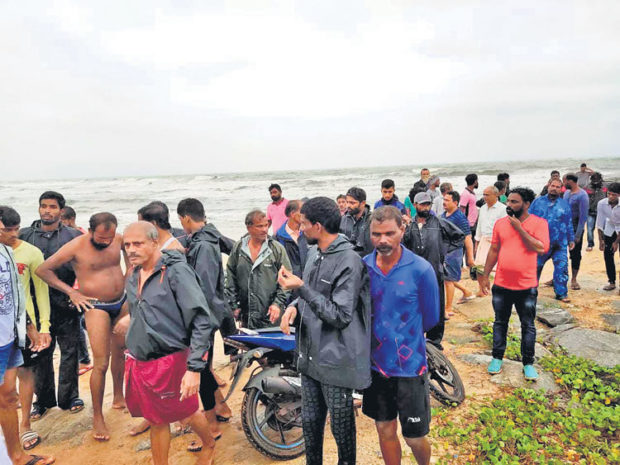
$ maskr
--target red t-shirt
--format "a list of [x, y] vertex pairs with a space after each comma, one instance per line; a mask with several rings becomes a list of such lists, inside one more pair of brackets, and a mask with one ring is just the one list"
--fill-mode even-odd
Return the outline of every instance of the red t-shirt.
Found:
[[[492, 244], [499, 244], [498, 260], [494, 283], [501, 287], [512, 290], [522, 290], [538, 287], [537, 270], [537, 253], [527, 248], [519, 233], [511, 224], [507, 216], [496, 221], [493, 229]], [[549, 237], [548, 224], [546, 220], [531, 214], [522, 224], [523, 229], [536, 239], [543, 243], [546, 253], [549, 248], [550, 242]]]

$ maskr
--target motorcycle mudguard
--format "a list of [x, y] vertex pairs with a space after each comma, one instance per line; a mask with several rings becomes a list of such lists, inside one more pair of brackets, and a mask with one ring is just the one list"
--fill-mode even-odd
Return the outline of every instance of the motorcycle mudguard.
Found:
[[[232, 394], [242, 374], [247, 367], [251, 360], [255, 358], [260, 358], [265, 354], [272, 351], [272, 349], [269, 349], [260, 347], [258, 348], [252, 349], [243, 354], [243, 356], [238, 360], [233, 376], [233, 380], [231, 384], [228, 392], [223, 401], [226, 402]], [[258, 351], [261, 356], [256, 357]], [[246, 389], [244, 386], [244, 390]]]
[[263, 369], [262, 371], [250, 379], [243, 388], [242, 390], [245, 391], [251, 388], [256, 388], [262, 391], [262, 381], [264, 378], [273, 376], [275, 377], [279, 377], [281, 368], [279, 366]]

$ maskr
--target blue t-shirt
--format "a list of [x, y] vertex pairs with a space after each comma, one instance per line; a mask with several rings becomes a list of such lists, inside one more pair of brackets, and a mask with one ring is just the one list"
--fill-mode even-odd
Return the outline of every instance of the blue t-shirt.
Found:
[[569, 243], [574, 241], [574, 232], [572, 224], [572, 217], [571, 208], [567, 202], [561, 198], [558, 198], [552, 202], [547, 195], [535, 199], [529, 208], [529, 213], [545, 219], [548, 223], [549, 230], [550, 244], [566, 247]]
[[12, 283], [11, 270], [11, 262], [4, 255], [0, 254], [0, 346], [4, 346], [12, 342], [15, 338], [15, 325], [16, 301]]
[[447, 211], [442, 214], [442, 218], [446, 219], [456, 225], [466, 236], [471, 234], [471, 230], [467, 218], [461, 211], [457, 209], [456, 211], [449, 216], [446, 215]]
[[564, 194], [564, 200], [567, 201], [571, 208], [572, 214], [573, 227], [575, 232], [575, 236], [577, 239], [581, 237], [587, 219], [589, 207], [589, 198], [585, 190], [581, 189], [573, 195], [568, 189]]
[[385, 376], [402, 377], [415, 377], [421, 375], [427, 370], [425, 333], [439, 322], [439, 290], [436, 275], [431, 265], [426, 261], [401, 245], [402, 255], [398, 263], [385, 275], [376, 265], [377, 250], [363, 258], [369, 272], [372, 309], [371, 368]]

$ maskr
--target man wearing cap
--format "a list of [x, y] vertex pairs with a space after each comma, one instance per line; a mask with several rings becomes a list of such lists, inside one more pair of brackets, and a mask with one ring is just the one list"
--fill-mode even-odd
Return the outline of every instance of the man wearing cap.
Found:
[[407, 248], [430, 263], [435, 273], [439, 287], [440, 305], [440, 318], [438, 324], [427, 332], [426, 338], [440, 349], [445, 327], [444, 260], [447, 253], [458, 249], [462, 249], [465, 235], [461, 230], [452, 223], [431, 213], [432, 198], [429, 192], [420, 192], [413, 198], [416, 211], [416, 216], [405, 232], [403, 243]]

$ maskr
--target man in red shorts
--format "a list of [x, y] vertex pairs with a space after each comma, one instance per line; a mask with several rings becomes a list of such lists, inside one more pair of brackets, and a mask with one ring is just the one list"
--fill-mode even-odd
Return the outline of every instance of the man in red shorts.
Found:
[[123, 242], [129, 261], [134, 267], [128, 277], [126, 287], [130, 316], [130, 325], [126, 336], [127, 356], [125, 371], [126, 404], [133, 417], [145, 417], [151, 424], [151, 440], [153, 461], [155, 465], [167, 465], [170, 440], [169, 424], [176, 421], [190, 425], [201, 440], [204, 445], [196, 463], [202, 465], [211, 465], [213, 461], [215, 444], [206, 419], [199, 411], [198, 392], [200, 385], [200, 374], [207, 366], [211, 334], [214, 328], [209, 308], [196, 275], [181, 252], [174, 250], [159, 250], [157, 229], [151, 223], [140, 221], [130, 225], [124, 230]]

